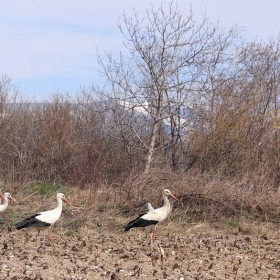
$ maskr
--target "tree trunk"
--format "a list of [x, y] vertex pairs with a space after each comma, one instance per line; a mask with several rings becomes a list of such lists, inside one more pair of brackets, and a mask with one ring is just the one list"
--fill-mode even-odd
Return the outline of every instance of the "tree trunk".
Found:
[[156, 137], [158, 133], [161, 117], [162, 99], [162, 94], [159, 94], [159, 97], [157, 109], [153, 126], [152, 131], [149, 148], [144, 172], [148, 172], [149, 171], [153, 156], [154, 150], [155, 145]]

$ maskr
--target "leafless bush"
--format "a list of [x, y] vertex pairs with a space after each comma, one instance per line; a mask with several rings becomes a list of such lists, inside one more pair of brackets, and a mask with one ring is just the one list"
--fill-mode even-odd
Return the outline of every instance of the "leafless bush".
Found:
[[280, 209], [277, 202], [280, 197], [280, 193], [268, 189], [261, 191], [249, 183], [250, 178], [245, 177], [234, 179], [220, 175], [202, 174], [195, 171], [179, 174], [166, 170], [153, 169], [149, 172], [129, 178], [125, 184], [120, 186], [113, 185], [106, 189], [108, 193], [104, 192], [101, 207], [108, 209], [114, 208], [115, 213], [134, 215], [147, 212], [147, 203], [150, 202], [155, 207], [160, 207], [162, 203], [161, 190], [168, 187], [178, 198], [179, 202], [174, 204], [174, 210], [173, 219], [177, 220], [185, 224], [192, 221], [220, 222], [235, 219], [240, 223], [243, 221], [278, 221]]

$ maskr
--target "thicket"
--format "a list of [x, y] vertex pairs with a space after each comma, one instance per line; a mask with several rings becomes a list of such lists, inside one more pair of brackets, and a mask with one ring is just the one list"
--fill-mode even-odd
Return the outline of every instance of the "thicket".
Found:
[[[92, 92], [81, 91], [76, 97], [57, 95], [49, 102], [36, 103], [20, 101], [18, 96], [11, 89], [11, 81], [3, 76], [0, 86], [0, 126], [1, 130], [0, 153], [0, 177], [2, 181], [12, 183], [24, 183], [32, 181], [55, 182], [83, 187], [102, 184], [123, 183], [128, 177], [144, 172], [146, 154], [143, 150], [134, 148], [138, 139], [131, 137], [128, 142], [124, 134], [129, 135], [118, 123], [113, 113], [101, 110], [102, 101], [94, 98]], [[166, 141], [169, 127], [162, 125], [157, 139], [160, 149], [156, 149], [152, 167], [165, 169], [180, 173], [195, 170], [199, 173], [211, 173], [230, 178], [247, 178], [246, 183], [258, 188], [261, 180], [266, 188], [278, 188], [280, 182], [279, 103], [279, 77], [280, 71], [279, 42], [251, 44], [239, 51], [238, 61], [235, 65], [241, 73], [236, 77], [222, 77], [215, 81], [215, 87], [203, 104], [192, 108], [185, 124], [187, 129], [183, 130], [176, 151], [175, 160], [168, 145], [159, 145]], [[134, 120], [140, 129], [147, 117], [137, 114]], [[146, 126], [143, 133], [148, 136], [142, 141], [149, 141], [149, 131]], [[116, 111], [122, 105], [115, 104]], [[131, 114], [126, 117], [131, 120]]]

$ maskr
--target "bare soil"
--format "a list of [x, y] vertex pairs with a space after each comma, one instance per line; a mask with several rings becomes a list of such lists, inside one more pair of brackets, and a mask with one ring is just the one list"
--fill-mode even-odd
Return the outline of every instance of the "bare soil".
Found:
[[101, 225], [83, 226], [72, 235], [58, 223], [52, 230], [53, 245], [46, 237], [48, 231], [42, 232], [40, 240], [38, 252], [35, 251], [36, 244], [35, 240], [36, 232], [8, 230], [7, 224], [2, 224], [0, 234], [0, 279], [45, 279], [112, 279], [176, 279], [180, 280], [193, 279], [199, 280], [220, 279], [280, 279], [280, 254], [279, 229], [268, 225], [255, 226], [256, 231], [251, 230], [251, 234], [240, 233], [237, 229], [221, 228], [215, 228], [205, 224], [194, 224], [184, 229], [170, 222], [162, 225], [158, 228], [157, 237], [162, 253], [150, 252], [149, 241], [149, 229], [134, 229], [127, 233], [123, 233], [123, 227], [128, 220], [120, 218], [111, 223]]

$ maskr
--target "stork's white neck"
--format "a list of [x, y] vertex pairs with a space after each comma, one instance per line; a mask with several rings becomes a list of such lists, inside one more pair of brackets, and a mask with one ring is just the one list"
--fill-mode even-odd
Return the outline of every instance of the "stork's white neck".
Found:
[[164, 201], [164, 205], [169, 204], [170, 205], [169, 197], [167, 197], [164, 193], [163, 197]]
[[56, 197], [57, 203], [57, 207], [52, 210], [43, 212], [41, 212], [44, 216], [45, 221], [49, 222], [52, 225], [58, 220], [61, 215], [62, 211], [62, 199], [58, 197]]
[[5, 200], [4, 199], [3, 204], [0, 205], [0, 212], [1, 212], [7, 209], [8, 205], [8, 199], [4, 194]]
[[57, 203], [57, 208], [56, 206], [55, 210], [60, 213], [62, 212], [62, 206], [63, 202], [62, 204], [62, 199], [58, 197], [56, 197]]
[[163, 195], [164, 203], [162, 207], [163, 208], [165, 213], [166, 213], [166, 217], [170, 214], [171, 210], [171, 205], [169, 199], [169, 197], [164, 194]]

